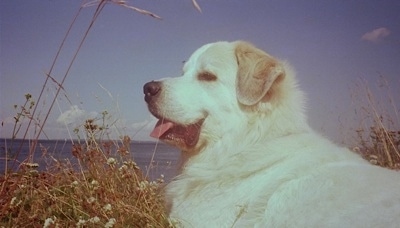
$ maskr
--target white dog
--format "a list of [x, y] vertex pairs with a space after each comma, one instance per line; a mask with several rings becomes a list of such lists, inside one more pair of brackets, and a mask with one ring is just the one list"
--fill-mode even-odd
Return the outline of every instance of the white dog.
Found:
[[151, 135], [181, 149], [184, 162], [180, 174], [167, 187], [166, 192], [170, 205], [170, 217], [184, 227], [369, 227], [400, 227], [400, 173], [371, 165], [356, 154], [346, 149], [337, 146], [315, 133], [307, 124], [304, 108], [305, 97], [298, 87], [292, 69], [284, 62], [278, 60], [248, 43], [239, 41], [237, 42], [219, 42], [205, 45], [196, 51], [184, 65], [182, 77], [172, 78], [147, 83], [144, 87], [145, 99], [151, 113], [160, 120]]

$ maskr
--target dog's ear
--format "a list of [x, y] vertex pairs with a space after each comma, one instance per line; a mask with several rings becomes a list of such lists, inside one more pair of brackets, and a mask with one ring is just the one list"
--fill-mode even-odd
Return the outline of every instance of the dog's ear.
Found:
[[236, 83], [236, 92], [238, 101], [243, 104], [249, 106], [257, 103], [266, 96], [267, 92], [270, 91], [273, 84], [284, 77], [285, 73], [283, 68], [277, 60], [248, 43], [244, 42], [238, 42], [235, 51], [238, 64], [238, 69]]

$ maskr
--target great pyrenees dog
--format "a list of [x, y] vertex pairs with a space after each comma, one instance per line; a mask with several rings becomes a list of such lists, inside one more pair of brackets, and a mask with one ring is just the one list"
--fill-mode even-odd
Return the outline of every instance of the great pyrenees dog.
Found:
[[353, 152], [335, 145], [312, 130], [307, 123], [305, 112], [305, 96], [298, 87], [294, 72], [288, 64], [275, 58], [247, 42], [238, 41], [234, 42], [219, 42], [207, 44], [196, 50], [184, 65], [182, 76], [149, 82], [144, 85], [144, 92], [149, 111], [159, 120], [150, 135], [181, 149], [182, 163], [181, 172], [166, 188], [170, 218], [181, 227], [278, 227], [400, 227], [400, 173], [372, 165]]

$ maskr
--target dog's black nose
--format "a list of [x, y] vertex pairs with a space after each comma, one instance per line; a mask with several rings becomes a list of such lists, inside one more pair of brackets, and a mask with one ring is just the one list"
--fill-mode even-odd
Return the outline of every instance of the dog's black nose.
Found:
[[145, 100], [147, 103], [151, 101], [151, 99], [155, 97], [160, 93], [161, 89], [161, 83], [157, 81], [153, 81], [146, 83], [143, 88], [143, 91], [145, 95]]

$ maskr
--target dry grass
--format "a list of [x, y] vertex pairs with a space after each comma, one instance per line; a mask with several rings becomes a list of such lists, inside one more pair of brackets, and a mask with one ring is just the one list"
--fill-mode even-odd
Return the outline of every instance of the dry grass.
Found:
[[357, 120], [360, 121], [360, 127], [356, 129], [356, 144], [355, 151], [360, 153], [362, 156], [373, 164], [392, 169], [400, 169], [400, 117], [398, 114], [399, 111], [397, 107], [398, 91], [392, 91], [388, 82], [383, 76], [380, 76], [380, 80], [374, 93], [366, 81], [360, 81], [357, 85], [357, 93], [353, 94], [353, 98], [356, 109]]
[[[146, 179], [137, 165], [130, 157], [130, 139], [127, 135], [118, 141], [105, 141], [95, 138], [103, 131], [93, 120], [89, 120], [83, 125], [88, 137], [84, 143], [75, 142], [71, 153], [77, 158], [78, 168], [74, 167], [69, 160], [61, 162], [48, 155], [51, 161], [47, 166], [47, 170], [43, 172], [37, 171], [37, 163], [24, 163], [18, 172], [6, 172], [0, 178], [1, 183], [0, 196], [0, 226], [7, 227], [151, 227], [173, 227], [165, 213], [164, 202], [161, 190], [163, 186], [163, 178], [151, 182]], [[42, 148], [43, 153], [47, 154], [46, 148]]]

